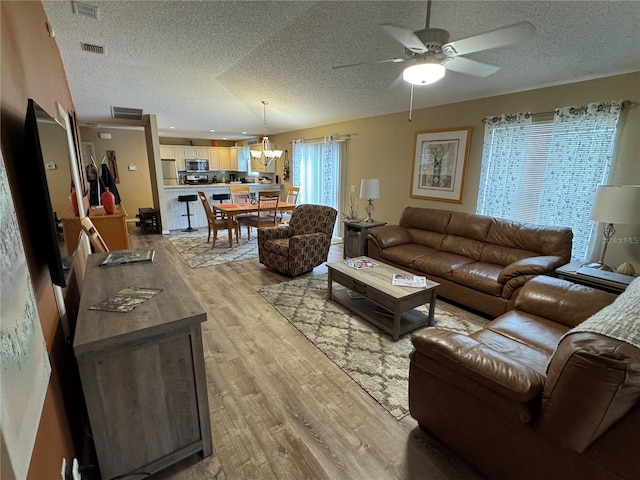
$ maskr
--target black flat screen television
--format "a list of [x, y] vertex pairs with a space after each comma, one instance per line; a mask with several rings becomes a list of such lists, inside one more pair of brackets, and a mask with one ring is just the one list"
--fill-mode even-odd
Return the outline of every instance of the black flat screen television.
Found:
[[[34, 250], [34, 254], [37, 264], [47, 264], [53, 284], [66, 287], [65, 276], [59, 242], [56, 222], [54, 216], [45, 169], [45, 161], [39, 128], [40, 122], [53, 122], [60, 130], [57, 134], [66, 136], [66, 130], [61, 126], [43, 109], [33, 99], [28, 99], [25, 126], [26, 155], [17, 166], [17, 171], [28, 228]], [[59, 143], [67, 146], [67, 150], [59, 153], [68, 159], [68, 143]]]

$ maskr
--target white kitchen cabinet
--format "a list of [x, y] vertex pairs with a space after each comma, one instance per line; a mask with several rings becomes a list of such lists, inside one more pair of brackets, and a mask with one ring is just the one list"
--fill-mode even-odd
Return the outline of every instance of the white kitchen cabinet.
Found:
[[174, 147], [166, 146], [160, 146], [160, 158], [163, 159], [175, 159], [175, 149]]
[[215, 147], [218, 148], [220, 163], [220, 170], [226, 171], [227, 170], [235, 170], [235, 168], [231, 168], [229, 148], [227, 147]]
[[230, 147], [228, 148], [229, 154], [229, 166], [230, 170], [231, 170], [239, 171], [238, 164], [237, 151], [237, 147]]
[[185, 147], [174, 147], [175, 153], [176, 166], [178, 171], [184, 171], [186, 170], [185, 153]]
[[208, 154], [208, 148], [206, 147], [196, 147], [196, 157], [197, 159], [208, 160], [209, 155]]
[[220, 170], [220, 158], [218, 150], [218, 148], [211, 147], [207, 149], [209, 162], [209, 169], [212, 170], [217, 171], [215, 170]]
[[184, 147], [185, 155], [185, 159], [190, 160], [195, 160], [198, 158], [197, 155], [197, 147], [193, 147], [189, 146], [191, 147]]

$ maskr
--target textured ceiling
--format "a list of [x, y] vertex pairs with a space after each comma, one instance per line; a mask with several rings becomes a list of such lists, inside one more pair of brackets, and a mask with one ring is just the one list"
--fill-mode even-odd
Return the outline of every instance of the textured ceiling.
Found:
[[[406, 64], [377, 64], [334, 70], [331, 66], [401, 57], [403, 48], [377, 25], [384, 23], [396, 23], [417, 30], [425, 27], [426, 2], [384, 1], [113, 1], [85, 2], [100, 9], [98, 20], [75, 14], [70, 1], [42, 1], [59, 46], [79, 121], [87, 123], [109, 122], [112, 106], [136, 108], [156, 115], [161, 136], [237, 139], [264, 133], [262, 100], [267, 100], [267, 130], [271, 134], [348, 120], [409, 110], [410, 86], [400, 78]], [[502, 67], [491, 77], [480, 78], [449, 71], [444, 79], [433, 85], [415, 88], [414, 109], [640, 70], [640, 2], [636, 1], [433, 1], [430, 26], [449, 30], [453, 41], [526, 20], [537, 28], [536, 36], [526, 43], [472, 54], [466, 57]], [[79, 45], [83, 42], [105, 46], [105, 55], [82, 52]]]

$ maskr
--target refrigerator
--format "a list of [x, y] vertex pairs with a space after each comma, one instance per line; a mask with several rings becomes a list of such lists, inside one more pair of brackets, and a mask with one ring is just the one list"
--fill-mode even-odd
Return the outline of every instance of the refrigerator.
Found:
[[179, 184], [178, 177], [178, 173], [177, 168], [176, 161], [172, 159], [161, 159], [162, 168], [162, 172], [163, 184], [166, 186], [177, 185]]

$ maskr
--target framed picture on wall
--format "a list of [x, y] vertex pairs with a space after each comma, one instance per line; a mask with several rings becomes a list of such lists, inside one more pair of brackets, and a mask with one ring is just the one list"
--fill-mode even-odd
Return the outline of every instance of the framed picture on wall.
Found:
[[457, 203], [462, 203], [462, 197], [466, 172], [466, 166], [469, 153], [472, 127], [458, 127], [460, 128], [423, 131], [416, 132], [410, 194], [410, 198], [416, 198]]

